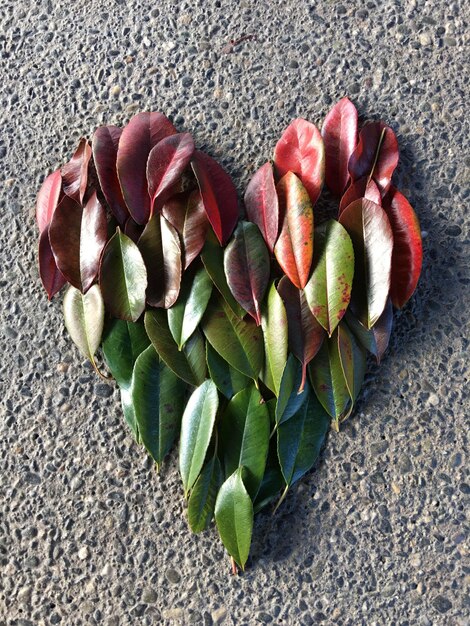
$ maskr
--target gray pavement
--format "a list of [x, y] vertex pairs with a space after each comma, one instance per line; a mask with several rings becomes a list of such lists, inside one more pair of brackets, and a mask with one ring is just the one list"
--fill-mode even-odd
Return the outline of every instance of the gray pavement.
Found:
[[[468, 225], [469, 142], [468, 103], [468, 12], [464, 0], [286, 1], [50, 0], [3, 0], [0, 8], [0, 206], [3, 217], [0, 244], [1, 359], [0, 368], [0, 626], [168, 624], [394, 626], [465, 626], [469, 624], [467, 518], [470, 486], [465, 468], [468, 460], [468, 249], [464, 248]], [[331, 433], [318, 467], [294, 489], [276, 516], [262, 515], [256, 522], [251, 560], [246, 574], [234, 579], [214, 529], [197, 538], [189, 534], [174, 456], [157, 476], [142, 451], [133, 442], [121, 416], [117, 391], [98, 380], [70, 342], [62, 323], [60, 298], [49, 304], [39, 284], [35, 260], [37, 235], [33, 217], [34, 196], [43, 177], [69, 157], [79, 137], [102, 123], [122, 124], [138, 110], [160, 110], [171, 116], [179, 129], [192, 131], [199, 145], [220, 159], [243, 191], [253, 171], [269, 157], [279, 134], [295, 115], [320, 123], [332, 102], [348, 93], [364, 118], [384, 118], [397, 132], [402, 153], [397, 181], [415, 206], [425, 233], [423, 275], [413, 302], [397, 317], [391, 348], [381, 367], [371, 366], [358, 410], [339, 434]], [[257, 37], [230, 48], [227, 43], [244, 35]]]

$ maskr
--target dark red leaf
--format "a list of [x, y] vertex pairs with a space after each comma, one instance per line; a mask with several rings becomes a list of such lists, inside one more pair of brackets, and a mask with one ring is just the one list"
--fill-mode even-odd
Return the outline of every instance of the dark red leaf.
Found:
[[278, 234], [279, 226], [279, 205], [275, 184], [272, 165], [269, 161], [261, 167], [253, 176], [247, 187], [244, 198], [248, 219], [253, 222], [258, 226], [271, 253], [273, 253]]
[[370, 200], [379, 205], [382, 205], [382, 199], [380, 191], [375, 182], [366, 176], [361, 178], [351, 183], [351, 184], [345, 192], [341, 199], [339, 209], [339, 216], [345, 208], [355, 200], [363, 198]]
[[117, 157], [117, 171], [124, 199], [131, 215], [138, 224], [145, 224], [149, 219], [151, 212], [151, 202], [148, 190], [147, 175], [147, 161], [151, 150], [161, 140], [177, 132], [169, 120], [161, 113], [142, 112], [133, 117], [127, 126], [123, 129], [119, 143]]
[[365, 176], [374, 179], [383, 196], [390, 184], [392, 175], [397, 166], [399, 157], [398, 144], [394, 131], [383, 122], [368, 122], [360, 131], [358, 144], [351, 156], [349, 162], [349, 172], [353, 181]]
[[136, 244], [142, 233], [144, 229], [144, 226], [138, 224], [131, 218], [133, 217], [128, 217], [125, 223], [124, 228], [124, 233]]
[[394, 307], [402, 308], [414, 292], [421, 272], [423, 251], [420, 226], [416, 214], [406, 198], [392, 185], [383, 200], [383, 206], [389, 218], [393, 233], [394, 243], [392, 257], [391, 284], [390, 293]]
[[66, 195], [58, 206], [55, 212], [49, 228], [49, 236], [56, 263], [61, 272], [72, 285], [84, 293], [91, 287], [98, 272], [101, 253], [106, 243], [107, 237], [107, 224], [105, 211], [94, 192], [84, 207], [83, 207]]
[[231, 178], [216, 161], [201, 151], [196, 150], [191, 161], [191, 165], [197, 180], [206, 213], [214, 231], [221, 245], [225, 245], [232, 233], [239, 217], [237, 194], [236, 189]]
[[324, 121], [321, 132], [325, 147], [325, 175], [326, 183], [334, 195], [341, 196], [345, 189], [349, 179], [348, 163], [357, 143], [357, 135], [358, 115], [355, 105], [345, 96], [330, 111]]
[[122, 129], [115, 126], [101, 126], [94, 132], [92, 143], [92, 147], [94, 162], [101, 189], [111, 211], [116, 218], [121, 228], [129, 217], [129, 213], [122, 192], [117, 174], [116, 164], [119, 140], [122, 133]]
[[326, 335], [324, 330], [314, 317], [308, 305], [303, 291], [298, 289], [285, 275], [280, 281], [277, 288], [286, 308], [288, 321], [288, 327], [289, 349], [302, 364], [302, 379], [299, 391], [300, 393], [303, 389], [306, 377], [306, 370], [308, 363], [312, 360], [319, 350]]
[[40, 233], [42, 233], [49, 225], [60, 198], [62, 182], [60, 168], [48, 176], [44, 181], [38, 193], [36, 203], [36, 218]]
[[274, 154], [274, 162], [276, 173], [280, 178], [290, 171], [294, 173], [300, 178], [310, 197], [313, 205], [320, 195], [324, 180], [325, 168], [325, 154], [323, 141], [320, 133], [315, 125], [303, 119], [299, 118], [292, 122], [284, 132], [276, 146]]
[[45, 228], [41, 234], [39, 242], [39, 271], [41, 280], [48, 295], [49, 300], [65, 285], [67, 281], [58, 269], [52, 251], [49, 240], [49, 229]]
[[62, 167], [61, 171], [63, 183], [63, 189], [65, 194], [77, 202], [83, 203], [88, 181], [88, 167], [92, 152], [91, 148], [85, 138], [81, 138], [78, 147], [70, 161]]
[[173, 192], [173, 188], [183, 173], [189, 162], [194, 152], [194, 142], [192, 136], [188, 133], [182, 133], [169, 136], [161, 140], [150, 152], [147, 164], [147, 173], [148, 185], [152, 208], [152, 212], [160, 210], [163, 204]]

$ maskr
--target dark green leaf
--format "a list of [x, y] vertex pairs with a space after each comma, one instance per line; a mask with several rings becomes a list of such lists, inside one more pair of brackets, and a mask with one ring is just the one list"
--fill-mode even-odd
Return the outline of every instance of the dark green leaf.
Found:
[[100, 344], [104, 323], [104, 303], [98, 285], [94, 285], [84, 294], [71, 285], [65, 294], [63, 303], [65, 323], [67, 329], [72, 339], [83, 355], [95, 366], [94, 355]]
[[228, 364], [212, 347], [209, 342], [206, 342], [206, 356], [209, 375], [216, 385], [219, 390], [227, 399], [231, 399], [233, 395], [250, 385], [251, 379], [240, 372]]
[[345, 323], [341, 323], [338, 328], [338, 347], [344, 376], [351, 400], [353, 405], [356, 400], [362, 385], [366, 369], [366, 353], [364, 349], [355, 338], [352, 332]]
[[288, 341], [288, 325], [286, 309], [274, 283], [270, 287], [267, 301], [263, 307], [262, 324], [265, 352], [265, 362], [261, 378], [266, 386], [277, 396], [279, 395], [281, 380], [287, 359]]
[[349, 327], [353, 332], [356, 338], [363, 347], [374, 355], [379, 364], [388, 346], [393, 324], [393, 309], [390, 297], [389, 298], [383, 313], [376, 323], [371, 329], [367, 329], [350, 311], [347, 311], [345, 319]]
[[275, 413], [275, 423], [279, 425], [283, 422], [289, 419], [299, 410], [306, 398], [306, 394], [302, 392], [298, 393], [302, 379], [302, 367], [298, 360], [290, 353], [286, 362], [281, 381], [279, 395], [277, 399]]
[[188, 503], [188, 519], [191, 530], [195, 533], [199, 533], [208, 527], [213, 517], [216, 499], [219, 488], [223, 480], [223, 475], [220, 462], [215, 454], [204, 466], [191, 492]]
[[[254, 513], [256, 514], [267, 506], [277, 498], [280, 492], [285, 486], [285, 482], [280, 468], [277, 450], [277, 441], [276, 437], [271, 437], [270, 444], [264, 476], [256, 497], [254, 501]], [[268, 405], [273, 401], [268, 401]]]

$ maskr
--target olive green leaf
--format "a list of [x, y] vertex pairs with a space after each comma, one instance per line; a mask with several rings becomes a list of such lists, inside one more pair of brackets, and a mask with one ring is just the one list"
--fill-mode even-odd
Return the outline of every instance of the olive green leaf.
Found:
[[231, 399], [235, 393], [242, 390], [250, 384], [251, 379], [240, 372], [228, 364], [214, 349], [209, 342], [206, 342], [206, 356], [209, 375], [216, 385], [218, 389], [227, 399]]
[[300, 408], [308, 395], [302, 392], [298, 392], [302, 378], [302, 364], [297, 360], [293, 354], [289, 354], [282, 376], [279, 394], [276, 402], [275, 417], [275, 423], [278, 425], [292, 417]]
[[188, 503], [188, 519], [191, 530], [195, 533], [199, 533], [208, 527], [213, 517], [216, 499], [219, 488], [223, 480], [223, 475], [219, 459], [218, 459], [215, 453], [210, 460], [205, 464], [191, 492]]
[[265, 385], [277, 396], [279, 395], [282, 376], [287, 359], [288, 343], [288, 326], [286, 309], [282, 299], [278, 292], [273, 282], [269, 291], [268, 296], [262, 311], [262, 327], [264, 340], [265, 354], [265, 361], [261, 377]]
[[365, 350], [359, 343], [352, 332], [348, 327], [346, 323], [341, 323], [338, 328], [338, 347], [344, 376], [351, 400], [353, 405], [357, 398], [361, 388], [364, 379], [366, 368], [366, 354]]
[[73, 341], [84, 356], [89, 359], [95, 368], [94, 355], [100, 344], [104, 323], [104, 303], [98, 285], [94, 285], [83, 295], [79, 290], [72, 286], [69, 287], [65, 295], [63, 304], [65, 324], [68, 331]]

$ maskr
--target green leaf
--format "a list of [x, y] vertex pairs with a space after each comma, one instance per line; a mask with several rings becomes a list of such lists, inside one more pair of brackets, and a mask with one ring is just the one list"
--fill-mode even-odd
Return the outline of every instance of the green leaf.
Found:
[[315, 248], [313, 264], [313, 272], [304, 290], [308, 304], [314, 316], [330, 336], [344, 315], [349, 304], [354, 272], [354, 252], [352, 242], [345, 228], [335, 220], [331, 220], [315, 228]]
[[243, 570], [249, 554], [252, 533], [254, 512], [252, 502], [242, 480], [242, 472], [243, 468], [239, 468], [224, 482], [217, 497], [215, 508], [215, 520], [223, 544], [230, 555]]
[[194, 484], [202, 468], [206, 454], [211, 438], [218, 406], [218, 391], [212, 380], [207, 380], [194, 390], [187, 404], [182, 418], [179, 455], [179, 464], [184, 490], [186, 496]]
[[264, 355], [262, 331], [252, 319], [240, 320], [222, 298], [210, 302], [202, 322], [202, 329], [207, 339], [215, 350], [233, 367], [253, 380], [257, 380], [260, 371], [263, 364]]
[[389, 298], [383, 313], [372, 328], [368, 329], [348, 310], [345, 317], [346, 322], [360, 344], [367, 350], [375, 356], [377, 362], [379, 364], [388, 346], [393, 324], [393, 309], [391, 299]]
[[254, 511], [255, 515], [267, 506], [277, 498], [280, 492], [285, 486], [285, 482], [280, 468], [277, 450], [277, 439], [273, 436], [270, 441], [270, 445], [263, 479], [254, 502]]
[[366, 353], [364, 349], [358, 342], [351, 331], [345, 323], [341, 323], [338, 328], [338, 347], [344, 376], [351, 400], [353, 406], [358, 396], [364, 379], [366, 368]]
[[199, 323], [206, 309], [212, 290], [212, 281], [204, 268], [200, 268], [194, 276], [187, 273], [183, 279], [182, 287], [177, 301], [168, 311], [168, 324], [172, 335], [180, 350], [195, 330]]
[[145, 293], [147, 285], [147, 273], [142, 256], [138, 248], [131, 239], [121, 232], [118, 228], [116, 233], [110, 239], [103, 252], [100, 267], [100, 287], [107, 311], [117, 318], [136, 322], [145, 309]]
[[96, 369], [94, 355], [100, 344], [104, 323], [104, 303], [98, 285], [93, 285], [86, 294], [82, 294], [79, 290], [72, 286], [69, 287], [64, 297], [63, 303], [65, 323], [67, 329], [73, 341], [84, 356], [89, 359]]
[[304, 402], [307, 396], [303, 391], [299, 393], [299, 390], [302, 379], [302, 366], [298, 360], [291, 354], [290, 354], [285, 365], [281, 381], [279, 395], [276, 402], [275, 417], [275, 423], [278, 425], [292, 417], [300, 408]]
[[231, 399], [233, 395], [250, 385], [251, 379], [240, 372], [228, 364], [212, 347], [209, 342], [206, 342], [206, 356], [209, 375], [216, 385], [219, 390], [227, 399]]
[[244, 482], [250, 496], [254, 499], [263, 477], [269, 445], [270, 423], [268, 410], [258, 390], [252, 385], [237, 393], [229, 402], [222, 416], [220, 424], [220, 441], [225, 472], [226, 476], [230, 475], [239, 467], [244, 466]]
[[262, 321], [262, 327], [264, 340], [265, 354], [265, 362], [261, 378], [266, 386], [277, 396], [279, 395], [282, 376], [286, 364], [288, 348], [288, 326], [286, 309], [282, 299], [273, 283], [270, 288], [267, 300], [263, 308]]
[[170, 449], [178, 433], [184, 405], [184, 384], [159, 358], [153, 346], [151, 345], [137, 357], [134, 369], [131, 396], [141, 441], [157, 464], [159, 466]]
[[213, 517], [216, 499], [219, 488], [223, 480], [223, 474], [219, 460], [215, 454], [204, 466], [202, 471], [195, 483], [190, 495], [188, 503], [188, 519], [191, 530], [195, 533], [199, 533], [208, 527]]
[[196, 386], [204, 382], [206, 371], [204, 341], [199, 331], [194, 332], [181, 351], [174, 340], [168, 325], [167, 311], [163, 309], [148, 310], [145, 314], [145, 328], [150, 339], [160, 357], [174, 373], [190, 385]]
[[278, 455], [283, 476], [288, 487], [297, 481], [308, 471], [312, 468], [318, 457], [329, 427], [330, 418], [318, 401], [308, 384], [304, 392], [307, 396], [306, 400], [294, 416], [280, 425], [277, 432], [278, 442]]

